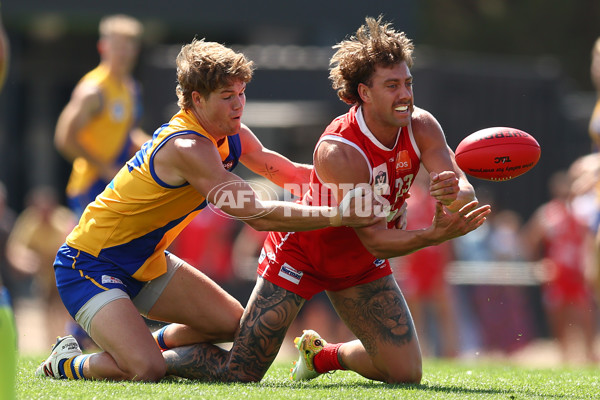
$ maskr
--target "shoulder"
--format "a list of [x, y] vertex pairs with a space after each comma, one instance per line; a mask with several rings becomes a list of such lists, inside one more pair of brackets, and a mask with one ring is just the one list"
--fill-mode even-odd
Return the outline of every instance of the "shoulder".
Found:
[[240, 141], [241, 149], [242, 154], [246, 154], [251, 153], [258, 151], [263, 151], [264, 147], [260, 141], [252, 131], [251, 129], [246, 126], [247, 125], [242, 124], [238, 136]]
[[446, 141], [444, 133], [441, 126], [435, 117], [429, 112], [423, 109], [415, 107], [411, 121], [411, 128], [416, 142], [418, 146], [422, 151], [432, 146], [436, 147], [441, 145], [445, 145]]
[[254, 138], [256, 137], [252, 131], [249, 127], [242, 123], [239, 131], [239, 135], [241, 139], [244, 138]]
[[346, 143], [338, 141], [334, 141], [325, 139], [319, 145], [315, 152], [314, 159], [314, 164], [318, 174], [322, 177], [326, 176], [343, 178], [342, 182], [353, 182], [357, 183], [369, 181], [369, 165], [365, 162], [356, 161], [365, 159], [358, 149]]
[[415, 106], [412, 114], [411, 123], [412, 128], [414, 132], [422, 132], [437, 131], [441, 131], [441, 127], [439, 123], [432, 113], [424, 109]]
[[97, 85], [91, 82], [81, 82], [76, 85], [72, 93], [71, 101], [78, 102], [85, 104], [96, 104], [100, 105], [101, 101], [102, 93], [101, 88]]

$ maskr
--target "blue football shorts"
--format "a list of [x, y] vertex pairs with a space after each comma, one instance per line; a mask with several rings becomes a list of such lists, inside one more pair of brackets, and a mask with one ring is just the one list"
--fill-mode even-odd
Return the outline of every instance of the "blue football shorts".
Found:
[[114, 300], [122, 298], [131, 299], [141, 315], [146, 316], [167, 285], [177, 269], [185, 262], [166, 251], [165, 256], [173, 262], [167, 264], [167, 272], [151, 281], [146, 282], [137, 280], [113, 263], [93, 256], [64, 244], [59, 250], [54, 263], [56, 282], [60, 296], [67, 310], [74, 319], [89, 333], [91, 321], [96, 313], [107, 304]]

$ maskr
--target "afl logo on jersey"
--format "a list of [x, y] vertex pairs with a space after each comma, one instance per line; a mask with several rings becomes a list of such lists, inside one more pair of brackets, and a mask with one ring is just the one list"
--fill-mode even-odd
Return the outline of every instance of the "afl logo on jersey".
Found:
[[390, 190], [389, 181], [389, 176], [387, 168], [387, 164], [383, 163], [373, 169], [373, 186], [374, 190], [377, 195], [384, 195], [389, 194]]
[[402, 150], [397, 154], [395, 168], [397, 172], [404, 170], [411, 169], [411, 161], [409, 153], [407, 150]]
[[125, 108], [122, 102], [118, 101], [116, 101], [111, 104], [110, 110], [111, 120], [119, 122], [123, 120], [125, 116]]

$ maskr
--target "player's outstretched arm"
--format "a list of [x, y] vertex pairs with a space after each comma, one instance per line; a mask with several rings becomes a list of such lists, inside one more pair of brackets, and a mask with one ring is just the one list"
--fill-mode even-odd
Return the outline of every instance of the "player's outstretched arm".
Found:
[[[490, 206], [479, 207], [477, 202], [473, 201], [467, 204], [454, 213], [449, 211], [440, 201], [437, 205], [433, 225], [426, 229], [409, 231], [398, 229], [387, 229], [387, 224], [384, 222], [355, 230], [362, 243], [373, 255], [379, 258], [390, 258], [407, 254], [431, 245], [435, 245], [470, 232], [481, 225], [490, 211]], [[369, 172], [367, 166], [356, 162], [358, 153], [352, 147], [342, 143], [324, 141], [315, 152], [315, 168], [320, 177], [325, 183], [341, 189], [336, 193], [339, 199], [343, 194], [342, 188], [351, 185], [359, 185], [369, 182]], [[456, 194], [458, 189], [454, 189]]]
[[484, 223], [491, 210], [489, 205], [479, 206], [476, 200], [465, 205], [458, 212], [450, 212], [440, 201], [436, 205], [436, 211], [432, 225], [426, 229], [414, 230], [385, 229], [385, 226], [373, 226], [356, 229], [357, 234], [363, 244], [375, 257], [384, 259], [391, 258], [408, 254], [428, 246], [437, 245], [448, 240], [464, 235], [476, 229]]
[[286, 157], [274, 151], [267, 149], [253, 133], [249, 128], [242, 124], [240, 132], [240, 138], [242, 146], [242, 155], [239, 161], [252, 171], [262, 176], [283, 188], [291, 191], [293, 195], [301, 197], [304, 191], [307, 187], [312, 169], [312, 165], [297, 163], [290, 160]]
[[208, 139], [191, 134], [181, 136], [168, 141], [158, 152], [155, 158], [155, 171], [161, 180], [173, 186], [177, 186], [188, 182], [210, 202], [226, 213], [247, 223], [257, 230], [290, 231], [300, 231], [316, 229], [332, 226], [367, 226], [377, 222], [381, 219], [372, 213], [365, 215], [357, 215], [354, 205], [355, 201], [351, 201], [349, 212], [342, 216], [337, 207], [311, 207], [284, 201], [260, 201], [249, 184], [236, 175], [224, 169], [217, 150]]

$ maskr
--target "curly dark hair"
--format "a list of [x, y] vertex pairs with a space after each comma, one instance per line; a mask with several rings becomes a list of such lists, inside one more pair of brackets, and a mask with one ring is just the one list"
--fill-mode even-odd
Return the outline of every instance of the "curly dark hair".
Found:
[[206, 98], [213, 91], [230, 84], [237, 79], [247, 83], [252, 79], [253, 71], [253, 63], [245, 58], [244, 54], [234, 52], [233, 50], [218, 43], [194, 39], [191, 43], [183, 46], [176, 59], [178, 84], [176, 90], [178, 98], [178, 106], [183, 109], [192, 109], [192, 92], [196, 91]]
[[410, 68], [412, 64], [412, 54], [414, 47], [412, 41], [406, 37], [405, 32], [397, 32], [392, 28], [390, 23], [383, 23], [380, 15], [377, 20], [371, 17], [366, 17], [366, 23], [359, 28], [355, 35], [333, 46], [337, 50], [330, 60], [330, 71], [329, 78], [340, 99], [348, 104], [361, 104], [362, 101], [358, 93], [358, 85], [361, 83], [369, 85], [376, 66], [390, 67], [405, 61]]

